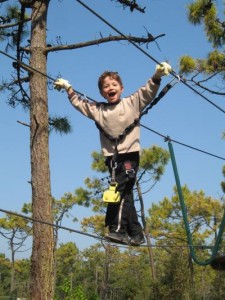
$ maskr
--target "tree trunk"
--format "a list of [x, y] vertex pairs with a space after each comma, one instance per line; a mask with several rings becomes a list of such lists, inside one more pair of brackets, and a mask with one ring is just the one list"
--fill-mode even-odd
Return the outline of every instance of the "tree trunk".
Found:
[[[48, 118], [47, 83], [47, 78], [38, 72], [32, 71], [30, 78], [30, 94], [31, 98], [30, 121], [30, 139], [31, 161], [32, 202], [33, 218], [51, 223], [53, 222], [52, 211], [52, 202], [50, 184], [49, 155], [49, 148], [48, 141], [49, 135]], [[31, 276], [30, 280], [31, 284], [30, 295], [32, 300], [53, 300], [54, 264], [54, 242], [53, 227], [38, 222], [33, 222], [33, 242], [31, 262]], [[30, 46], [31, 55], [30, 66], [39, 71], [46, 74], [46, 65], [47, 59], [45, 51], [46, 49], [46, 29], [48, 5], [51, 0], [38, 0], [33, 2], [32, 11], [31, 38], [31, 48]]]
[[103, 277], [100, 289], [100, 299], [102, 300], [106, 300], [107, 298], [108, 285], [109, 277], [109, 263], [110, 249], [110, 245], [106, 245], [104, 246], [105, 250], [105, 259], [104, 268]]

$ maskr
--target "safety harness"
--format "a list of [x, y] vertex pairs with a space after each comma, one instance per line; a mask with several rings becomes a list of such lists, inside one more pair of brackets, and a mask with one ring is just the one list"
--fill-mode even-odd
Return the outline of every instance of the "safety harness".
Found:
[[[120, 194], [117, 190], [118, 183], [116, 182], [115, 177], [115, 171], [117, 167], [117, 163], [118, 153], [117, 145], [138, 125], [140, 124], [140, 121], [143, 115], [146, 115], [151, 108], [158, 103], [160, 99], [164, 97], [165, 95], [177, 82], [173, 83], [174, 79], [171, 82], [166, 85], [147, 107], [141, 113], [139, 117], [134, 120], [131, 124], [126, 127], [124, 131], [116, 137], [111, 136], [111, 135], [104, 131], [104, 130], [96, 121], [95, 124], [96, 126], [103, 135], [112, 142], [115, 143], [115, 148], [113, 156], [112, 155], [111, 166], [112, 170], [111, 179], [108, 190], [106, 190], [103, 194], [103, 201], [109, 203], [118, 203], [120, 200]], [[127, 176], [128, 174], [129, 179], [135, 178], [135, 172], [131, 165], [132, 164], [128, 161], [127, 160], [124, 164], [125, 169]]]

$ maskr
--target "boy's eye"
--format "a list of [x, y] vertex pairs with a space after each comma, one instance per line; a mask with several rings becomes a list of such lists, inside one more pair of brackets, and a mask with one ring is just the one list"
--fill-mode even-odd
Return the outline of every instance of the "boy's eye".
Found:
[[118, 83], [114, 82], [116, 83], [114, 83], [103, 85], [103, 88], [106, 89], [110, 87], [110, 86], [113, 87], [118, 87]]

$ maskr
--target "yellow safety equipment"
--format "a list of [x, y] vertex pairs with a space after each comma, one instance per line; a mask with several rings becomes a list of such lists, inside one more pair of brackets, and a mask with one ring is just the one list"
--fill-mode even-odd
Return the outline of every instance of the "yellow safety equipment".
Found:
[[118, 203], [120, 200], [120, 193], [117, 191], [116, 190], [118, 184], [117, 183], [115, 184], [110, 184], [109, 189], [104, 192], [103, 195], [103, 201], [107, 203]]

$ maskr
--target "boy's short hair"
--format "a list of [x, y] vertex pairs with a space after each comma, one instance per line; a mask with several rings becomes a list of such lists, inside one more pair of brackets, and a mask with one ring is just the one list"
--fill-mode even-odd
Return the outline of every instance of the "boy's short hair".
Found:
[[123, 85], [121, 78], [118, 73], [119, 72], [108, 71], [106, 71], [102, 73], [98, 80], [98, 87], [100, 92], [102, 91], [103, 83], [105, 78], [108, 77], [109, 77], [116, 80], [122, 87]]

